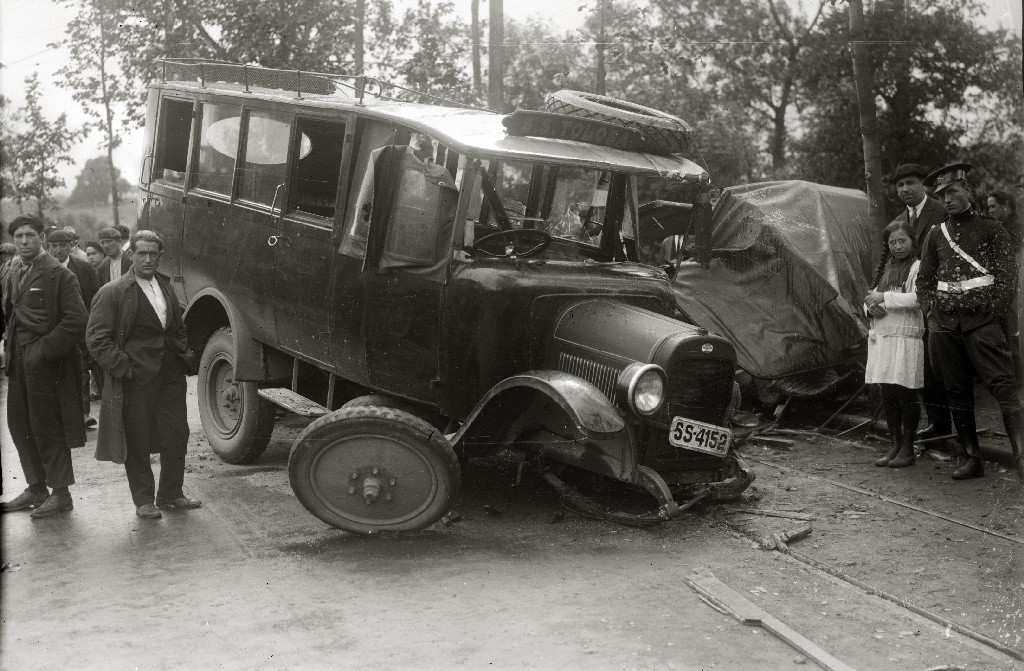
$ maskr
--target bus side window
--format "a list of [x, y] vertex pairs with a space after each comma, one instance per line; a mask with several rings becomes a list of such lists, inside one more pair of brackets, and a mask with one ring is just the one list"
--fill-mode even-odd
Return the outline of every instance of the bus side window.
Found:
[[[275, 206], [273, 199], [278, 195], [278, 187], [284, 184], [291, 121], [289, 117], [252, 109], [246, 116], [247, 129], [245, 147], [240, 178], [238, 199], [269, 206]], [[283, 204], [278, 202], [275, 207], [279, 207]]]
[[291, 178], [289, 211], [298, 212], [333, 220], [337, 206], [338, 189], [345, 138], [345, 127], [343, 123], [300, 118], [297, 122], [298, 130], [293, 148], [295, 153], [294, 168]]
[[202, 120], [198, 153], [192, 181], [194, 187], [225, 195], [230, 196], [235, 163], [238, 147], [240, 120], [240, 109], [217, 104], [205, 103], [201, 107], [201, 116]]
[[193, 107], [192, 101], [188, 101], [165, 98], [162, 102], [160, 113], [160, 125], [156, 156], [156, 168], [153, 173], [158, 180], [178, 185], [184, 185], [190, 139]]

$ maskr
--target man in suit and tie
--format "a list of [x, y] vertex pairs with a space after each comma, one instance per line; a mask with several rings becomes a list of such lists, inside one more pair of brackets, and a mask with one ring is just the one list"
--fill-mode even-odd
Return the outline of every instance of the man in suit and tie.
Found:
[[[84, 304], [88, 310], [92, 304], [92, 300], [99, 286], [95, 270], [87, 260], [81, 260], [72, 253], [77, 247], [77, 235], [66, 228], [51, 233], [48, 238], [48, 251], [56, 260], [74, 273], [78, 281], [80, 291]], [[90, 394], [89, 375], [91, 359], [88, 355], [84, 335], [78, 345], [82, 366], [82, 404], [86, 428], [96, 427], [96, 420], [90, 415]]]
[[[156, 272], [163, 247], [162, 239], [152, 231], [140, 230], [131, 239], [132, 267], [116, 281], [105, 284], [96, 295], [89, 320], [87, 338], [89, 350], [106, 375], [101, 410], [97, 458], [124, 464], [131, 494], [139, 516], [148, 519], [161, 518], [159, 507], [186, 509], [199, 508], [202, 502], [184, 496], [183, 487], [186, 448], [189, 432], [186, 413], [186, 375], [194, 370], [196, 357], [189, 348], [181, 309], [166, 277]], [[150, 461], [150, 453], [160, 453], [160, 475], [157, 489]]]
[[106, 257], [97, 268], [97, 273], [100, 287], [121, 277], [131, 268], [131, 256], [123, 251], [121, 234], [117, 229], [112, 227], [101, 230], [99, 234], [99, 242], [105, 253]]
[[[929, 231], [946, 220], [947, 214], [943, 204], [925, 192], [924, 180], [928, 173], [919, 164], [904, 164], [897, 167], [890, 179], [904, 208], [894, 221], [908, 222], [914, 234], [914, 250], [919, 257]], [[953, 432], [950, 411], [939, 367], [933, 363], [928, 355], [928, 332], [924, 334], [925, 348], [924, 383], [922, 394], [929, 425], [918, 432], [917, 440], [924, 440], [949, 435]]]
[[5, 288], [6, 339], [11, 349], [5, 370], [8, 376], [7, 413], [10, 432], [18, 453], [28, 489], [0, 507], [5, 512], [34, 508], [32, 518], [41, 518], [72, 510], [73, 502], [68, 488], [74, 481], [70, 448], [84, 446], [85, 433], [81, 411], [79, 353], [76, 348], [83, 336], [88, 317], [75, 275], [42, 248], [44, 221], [31, 213], [15, 217], [7, 229], [17, 249], [19, 262]]

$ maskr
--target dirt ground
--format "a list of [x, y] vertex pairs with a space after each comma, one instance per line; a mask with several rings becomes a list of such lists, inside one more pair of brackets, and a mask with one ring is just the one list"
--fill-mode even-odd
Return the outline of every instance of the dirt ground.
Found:
[[[35, 522], [22, 512], [2, 516], [0, 665], [5, 669], [379, 669], [497, 668], [502, 669], [816, 669], [815, 663], [758, 626], [745, 626], [700, 598], [683, 578], [700, 567], [849, 666], [860, 669], [1024, 669], [1024, 662], [905, 608], [915, 605], [1024, 654], [1024, 490], [1010, 474], [991, 464], [986, 478], [957, 484], [947, 477], [953, 465], [925, 458], [910, 470], [880, 469], [871, 465], [883, 443], [801, 434], [789, 436], [793, 445], [745, 444], [759, 479], [741, 502], [698, 506], [677, 521], [644, 531], [564, 514], [557, 496], [530, 473], [514, 487], [515, 467], [502, 458], [470, 463], [465, 472], [457, 522], [402, 536], [358, 537], [327, 527], [306, 512], [290, 492], [286, 469], [288, 450], [302, 423], [283, 419], [266, 454], [254, 466], [232, 467], [215, 458], [199, 427], [193, 397], [186, 492], [205, 501], [198, 511], [171, 511], [155, 522], [137, 519], [121, 468], [92, 460], [94, 442], [75, 452], [74, 512]], [[750, 509], [811, 516], [812, 535], [792, 545], [794, 556], [761, 549], [754, 540], [805, 522], [736, 511]], [[21, 472], [9, 435], [2, 434], [3, 499], [22, 491]], [[871, 592], [880, 590], [907, 601], [900, 606]], [[858, 588], [819, 567], [862, 581]]]

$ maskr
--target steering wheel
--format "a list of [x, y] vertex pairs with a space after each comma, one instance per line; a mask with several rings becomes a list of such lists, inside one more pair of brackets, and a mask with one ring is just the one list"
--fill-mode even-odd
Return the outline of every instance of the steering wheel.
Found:
[[[545, 231], [538, 229], [510, 229], [488, 234], [476, 240], [473, 246], [474, 250], [491, 257], [506, 258], [514, 256], [523, 257], [529, 257], [537, 254], [547, 247], [551, 240], [551, 235]], [[527, 242], [531, 237], [537, 240], [533, 246], [521, 250], [517, 246], [518, 238], [524, 238]], [[507, 245], [503, 244], [499, 247], [493, 242], [508, 238], [512, 249]], [[492, 243], [491, 250], [484, 247], [485, 243]], [[493, 251], [498, 247], [501, 251]]]

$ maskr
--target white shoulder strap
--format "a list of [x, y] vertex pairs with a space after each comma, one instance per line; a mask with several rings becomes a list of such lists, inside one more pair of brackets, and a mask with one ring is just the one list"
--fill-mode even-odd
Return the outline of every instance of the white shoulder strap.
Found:
[[958, 245], [952, 239], [948, 231], [945, 221], [940, 227], [946, 239], [953, 251], [966, 261], [982, 274], [987, 276], [988, 270], [967, 253]]

